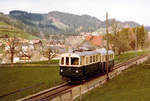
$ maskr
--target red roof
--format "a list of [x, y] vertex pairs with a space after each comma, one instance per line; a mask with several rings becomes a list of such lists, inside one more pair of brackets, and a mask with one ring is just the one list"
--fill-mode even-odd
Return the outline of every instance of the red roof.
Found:
[[86, 40], [91, 42], [93, 45], [97, 46], [101, 46], [102, 44], [103, 36], [95, 36], [90, 35], [86, 36], [85, 40], [86, 38]]

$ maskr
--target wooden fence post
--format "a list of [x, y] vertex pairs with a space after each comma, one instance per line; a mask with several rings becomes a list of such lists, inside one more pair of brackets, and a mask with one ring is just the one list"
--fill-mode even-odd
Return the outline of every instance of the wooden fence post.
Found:
[[82, 98], [81, 86], [79, 87], [80, 95], [80, 101]]
[[72, 89], [70, 93], [71, 101], [73, 101], [73, 98]]
[[60, 94], [59, 99], [60, 97], [60, 101], [62, 101], [62, 96]]

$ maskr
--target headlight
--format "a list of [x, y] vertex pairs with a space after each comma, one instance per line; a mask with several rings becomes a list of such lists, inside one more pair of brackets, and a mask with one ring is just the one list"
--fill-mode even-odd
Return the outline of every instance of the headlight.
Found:
[[79, 73], [79, 71], [77, 70], [74, 72]]
[[63, 72], [63, 69], [61, 69], [60, 72]]

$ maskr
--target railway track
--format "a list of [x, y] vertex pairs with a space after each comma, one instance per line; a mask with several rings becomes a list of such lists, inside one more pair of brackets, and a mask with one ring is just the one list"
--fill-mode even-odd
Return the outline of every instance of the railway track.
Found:
[[65, 91], [73, 87], [75, 85], [69, 85], [69, 82], [62, 84], [57, 86], [53, 88], [51, 88], [49, 89], [38, 93], [24, 98], [22, 99], [16, 100], [19, 101], [47, 101], [52, 98], [54, 97], [52, 96], [56, 96]]
[[146, 56], [149, 56], [150, 54], [146, 54], [146, 55], [139, 56], [128, 60], [128, 61], [116, 64], [113, 69], [114, 70], [120, 68], [120, 67], [125, 66], [138, 60]]
[[[19, 101], [48, 101], [53, 98], [57, 96], [58, 96], [64, 92], [65, 92], [74, 87], [78, 85], [72, 85], [68, 83], [64, 83], [66, 84], [60, 85], [58, 86], [48, 90], [44, 91], [28, 97], [18, 100]], [[125, 66], [137, 61], [138, 60], [146, 56], [149, 56], [150, 54], [146, 54], [146, 55], [139, 56], [132, 59], [129, 59], [128, 61], [121, 63], [115, 65], [113, 70], [117, 69], [123, 66]], [[93, 80], [95, 79], [92, 79], [85, 81], [88, 82], [92, 80]]]

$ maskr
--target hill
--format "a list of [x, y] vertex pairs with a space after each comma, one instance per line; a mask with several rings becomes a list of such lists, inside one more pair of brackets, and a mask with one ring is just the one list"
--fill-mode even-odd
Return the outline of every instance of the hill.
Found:
[[20, 37], [26, 39], [31, 39], [38, 38], [34, 36], [27, 32], [26, 32], [24, 28], [27, 26], [20, 21], [12, 18], [6, 15], [2, 14], [0, 14], [0, 37], [5, 37], [12, 36], [16, 35], [14, 36]]
[[[81, 32], [87, 32], [100, 31], [104, 29], [105, 29], [105, 21], [102, 21], [94, 17], [87, 15], [78, 15], [67, 13], [62, 12], [54, 11], [44, 14], [34, 13], [30, 13], [25, 11], [13, 10], [14, 11], [10, 11], [9, 16], [14, 18], [17, 19], [22, 22], [29, 27], [31, 31], [35, 30], [38, 32], [40, 32], [48, 35], [51, 34], [77, 34]], [[124, 22], [118, 21], [116, 22], [120, 23], [121, 27], [135, 27], [141, 25], [133, 21], [126, 21]], [[113, 22], [114, 19], [110, 19], [109, 21], [110, 25], [112, 21]]]
[[46, 14], [29, 13], [24, 11], [18, 11], [14, 10], [16, 11], [11, 11], [9, 14], [9, 16], [13, 17], [21, 21], [25, 24], [33, 28], [37, 28], [40, 31], [44, 31], [42, 32], [50, 34], [61, 33], [74, 33], [83, 31], [87, 32], [96, 30], [97, 29], [101, 26], [102, 23], [103, 22], [94, 17], [92, 17], [88, 15], [81, 15], [81, 16], [73, 14], [59, 12], [57, 11], [50, 12]]

